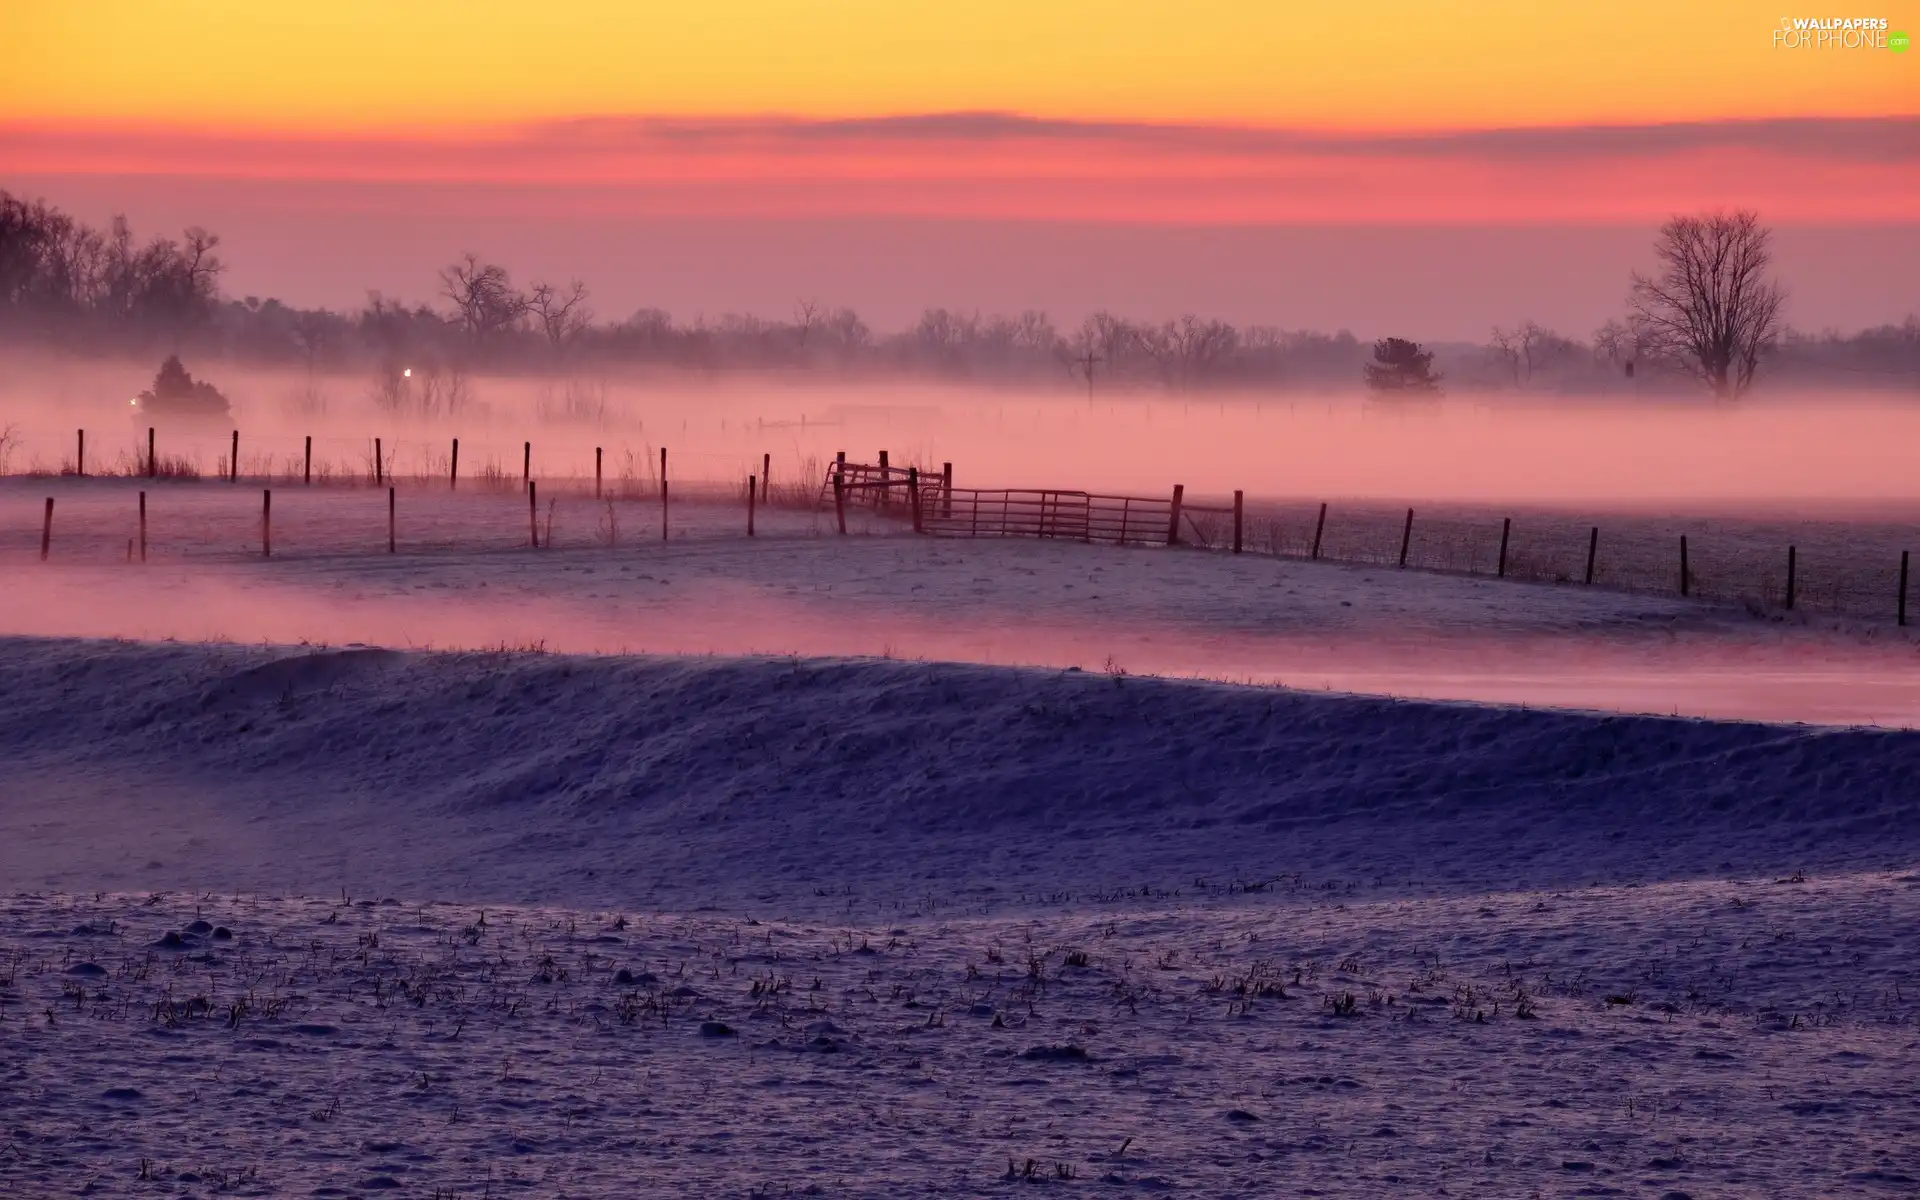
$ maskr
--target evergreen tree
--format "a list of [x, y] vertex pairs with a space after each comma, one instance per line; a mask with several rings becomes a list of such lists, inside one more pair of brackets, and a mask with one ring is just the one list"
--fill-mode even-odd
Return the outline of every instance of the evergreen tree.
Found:
[[1442, 376], [1432, 371], [1433, 353], [1422, 348], [1418, 343], [1399, 338], [1390, 337], [1374, 343], [1373, 362], [1364, 365], [1365, 382], [1370, 389], [1382, 392], [1438, 392]]

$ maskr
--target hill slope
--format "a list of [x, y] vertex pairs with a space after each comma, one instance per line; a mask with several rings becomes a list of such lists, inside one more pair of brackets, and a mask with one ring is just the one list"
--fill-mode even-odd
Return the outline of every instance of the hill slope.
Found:
[[1912, 860], [1919, 823], [1920, 735], [1435, 704], [1092, 674], [869, 660], [664, 659], [290, 650], [11, 639], [0, 642], [0, 872], [23, 887], [255, 889], [596, 904], [844, 905], [821, 894], [1015, 901], [1022, 893], [1227, 884], [1299, 872], [1311, 880], [1418, 892], [1895, 865]]

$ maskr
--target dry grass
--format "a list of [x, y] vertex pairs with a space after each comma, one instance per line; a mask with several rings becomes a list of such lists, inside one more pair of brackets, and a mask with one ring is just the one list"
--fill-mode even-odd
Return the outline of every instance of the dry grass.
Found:
[[[1865, 878], [1775, 895], [1763, 880], [1410, 900], [1360, 880], [1285, 874], [1249, 900], [1240, 884], [1199, 882], [1170, 892], [1022, 895], [1013, 915], [934, 915], [935, 897], [809, 922], [407, 902], [172, 894], [16, 897], [0, 934], [0, 1045], [10, 1041], [37, 1100], [0, 1162], [0, 1184], [40, 1195], [48, 1179], [76, 1170], [147, 1184], [298, 1190], [351, 1175], [388, 1188], [397, 1174], [420, 1195], [489, 1195], [505, 1170], [582, 1195], [616, 1195], [683, 1177], [685, 1143], [724, 1128], [731, 1151], [704, 1167], [737, 1193], [782, 1195], [795, 1144], [858, 1136], [901, 1192], [907, 1178], [1142, 1183], [1176, 1173], [1213, 1195], [1330, 1180], [1316, 1155], [1247, 1164], [1217, 1151], [1228, 1131], [1364, 1130], [1326, 1145], [1361, 1172], [1341, 1194], [1376, 1194], [1365, 1171], [1476, 1181], [1477, 1190], [1559, 1181], [1569, 1138], [1610, 1170], [1688, 1171], [1674, 1139], [1745, 1173], [1790, 1171], [1813, 1137], [1842, 1138], [1849, 1163], [1876, 1145], [1868, 1120], [1822, 1135], [1786, 1117], [1829, 1104], [1837, 1085], [1807, 1063], [1844, 1051], [1855, 1097], [1899, 1086], [1899, 1051], [1916, 1020], [1895, 944], [1842, 957], [1827, 947], [1912, 906]], [[1577, 1040], [1561, 1052], [1576, 1073], [1631, 1048], [1640, 1055], [1631, 1083], [1600, 1072], [1575, 1089], [1561, 1072], [1528, 1071], [1542, 1024]], [[1456, 1090], [1462, 1064], [1509, 1081], [1507, 1101], [1533, 1115], [1492, 1133]], [[1757, 1120], [1787, 1144], [1771, 1155], [1740, 1143]], [[118, 1107], [110, 1139], [87, 1132], [102, 1101]], [[231, 1093], [217, 1125], [181, 1120]], [[1669, 1100], [1706, 1088], [1724, 1100], [1707, 1110]], [[794, 1091], [829, 1088], [835, 1105], [792, 1104]], [[1784, 1191], [1824, 1191], [1814, 1176], [1774, 1177]], [[1416, 1146], [1385, 1126], [1427, 1131]]]

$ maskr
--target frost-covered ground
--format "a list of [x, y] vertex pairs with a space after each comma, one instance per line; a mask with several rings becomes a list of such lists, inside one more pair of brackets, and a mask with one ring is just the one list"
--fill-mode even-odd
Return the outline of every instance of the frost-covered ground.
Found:
[[[620, 502], [613, 517], [578, 492], [555, 498], [552, 550], [529, 550], [526, 503], [517, 494], [401, 489], [396, 554], [387, 554], [387, 496], [372, 489], [275, 489], [273, 559], [260, 558], [259, 492], [215, 483], [150, 488], [150, 562], [129, 568], [125, 543], [137, 534], [134, 488], [123, 480], [10, 480], [0, 487], [0, 633], [453, 648], [536, 645], [576, 652], [856, 655], [1052, 666], [1274, 682], [1317, 689], [1754, 719], [1920, 725], [1920, 627], [1818, 618], [1592, 588], [1176, 549], [913, 538], [902, 523], [855, 510], [846, 539], [834, 535], [831, 513], [763, 508], [754, 540], [745, 537], [745, 504], [677, 503], [662, 543], [657, 502]], [[40, 492], [60, 491], [51, 561], [37, 563]]]
[[1908, 1195], [1920, 1184], [1917, 1001], [1920, 734], [1453, 706], [1080, 672], [900, 662], [309, 651], [16, 639], [0, 642], [0, 1190], [8, 1194], [673, 1194], [976, 1195], [1040, 1185], [1107, 1195]]
[[[633, 503], [604, 525], [579, 495], [554, 510], [557, 549], [527, 550], [521, 498], [401, 492], [400, 554], [387, 555], [384, 493], [275, 493], [275, 558], [258, 558], [258, 518], [217, 485], [152, 489], [150, 563], [127, 566], [128, 487], [64, 480], [51, 562], [37, 562], [37, 512], [16, 488], [0, 498], [0, 1195], [977, 1195], [1038, 1186], [1111, 1195], [1912, 1195], [1919, 1189], [1920, 733], [1862, 725], [1920, 725], [1920, 643], [1888, 623], [1787, 620], [1669, 597], [1157, 548], [928, 541], [860, 513], [844, 539], [817, 513], [768, 511], [750, 542], [739, 505], [685, 504], [662, 545], [656, 507]], [[1560, 712], [1341, 692], [1557, 704]], [[1806, 723], [1801, 726], [1629, 715], [1671, 712]]]
[[0, 1183], [12, 1195], [68, 1194], [779, 1195], [999, 1194], [1035, 1185], [1099, 1195], [1911, 1195], [1920, 1182], [1920, 1084], [1914, 1080], [1918, 877], [1869, 874], [1786, 882], [1757, 879], [1482, 894], [1409, 904], [1357, 879], [1283, 877], [1248, 895], [1191, 885], [1179, 896], [1073, 897], [988, 917], [942, 911], [936, 896], [902, 912], [817, 920], [215, 895], [20, 897], [0, 904], [0, 1096], [8, 1116]]

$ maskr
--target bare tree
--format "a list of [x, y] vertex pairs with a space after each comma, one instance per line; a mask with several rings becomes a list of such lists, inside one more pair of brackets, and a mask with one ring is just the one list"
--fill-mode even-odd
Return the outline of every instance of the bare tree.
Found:
[[1213, 373], [1219, 361], [1231, 354], [1238, 344], [1238, 333], [1232, 325], [1216, 320], [1203, 320], [1186, 313], [1176, 321], [1167, 322], [1149, 344], [1158, 349], [1163, 349], [1174, 387], [1184, 389], [1204, 384]]
[[317, 361], [324, 351], [329, 340], [330, 324], [327, 313], [317, 310], [297, 312], [292, 321], [291, 338], [304, 359], [308, 376], [314, 375]]
[[920, 361], [943, 371], [957, 371], [963, 369], [965, 349], [978, 338], [979, 316], [953, 312], [942, 307], [924, 310], [921, 318], [912, 333], [916, 354]]
[[462, 260], [441, 271], [442, 294], [454, 307], [454, 319], [472, 343], [479, 344], [514, 326], [528, 312], [529, 300], [513, 288], [507, 269], [496, 264], [485, 263], [469, 252]]
[[71, 313], [93, 312], [101, 306], [104, 277], [106, 241], [99, 231], [58, 213], [51, 224], [44, 250], [41, 295], [45, 303]]
[[183, 276], [183, 289], [193, 300], [209, 305], [218, 294], [218, 278], [225, 268], [224, 262], [214, 253], [221, 241], [220, 237], [199, 226], [187, 228], [184, 234], [185, 245], [180, 255], [178, 268]]
[[1643, 319], [1636, 315], [1627, 324], [1611, 318], [1596, 330], [1593, 336], [1593, 349], [1596, 359], [1601, 360], [1609, 369], [1622, 371], [1629, 378], [1634, 376], [1637, 363], [1651, 351], [1652, 343]]
[[1592, 340], [1595, 357], [1611, 367], [1618, 368], [1635, 360], [1637, 348], [1630, 328], [1616, 319], [1610, 318], [1595, 331]]
[[1770, 234], [1751, 210], [1674, 217], [1662, 226], [1654, 248], [1662, 269], [1655, 278], [1634, 273], [1628, 302], [1654, 350], [1672, 353], [1688, 371], [1706, 383], [1719, 398], [1737, 398], [1752, 385], [1759, 358], [1776, 342], [1785, 290], [1764, 275], [1771, 261]]
[[1510, 329], [1495, 327], [1492, 331], [1492, 347], [1507, 364], [1516, 388], [1528, 386], [1536, 370], [1546, 365], [1574, 344], [1569, 340], [1530, 319]]
[[1528, 351], [1534, 323], [1528, 321], [1507, 330], [1497, 326], [1491, 330], [1491, 346], [1507, 367], [1514, 387], [1519, 388], [1531, 381], [1531, 367]]
[[1086, 318], [1071, 340], [1070, 347], [1075, 358], [1083, 361], [1090, 355], [1096, 362], [1103, 362], [1110, 379], [1123, 370], [1126, 360], [1143, 352], [1142, 340], [1134, 327], [1125, 320], [1103, 310]]
[[536, 283], [526, 301], [551, 347], [556, 350], [562, 349], [590, 327], [594, 313], [584, 304], [589, 292], [580, 280], [572, 280], [564, 293], [547, 283]]
[[818, 299], [800, 299], [795, 302], [793, 325], [800, 348], [804, 351], [813, 332], [821, 327], [827, 319], [827, 309]]
[[822, 327], [824, 336], [830, 337], [837, 352], [844, 356], [851, 356], [868, 348], [872, 342], [872, 331], [853, 309], [843, 307], [834, 311], [826, 320]]
[[28, 299], [41, 271], [44, 252], [43, 246], [48, 237], [48, 216], [43, 210], [0, 190], [0, 306], [14, 306]]

